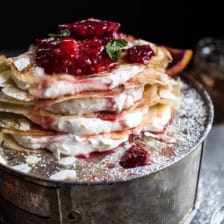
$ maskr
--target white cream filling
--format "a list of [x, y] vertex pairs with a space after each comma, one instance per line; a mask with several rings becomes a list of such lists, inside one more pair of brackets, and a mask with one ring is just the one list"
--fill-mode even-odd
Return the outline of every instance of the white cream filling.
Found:
[[75, 117], [77, 118], [63, 119], [59, 119], [55, 121], [50, 125], [53, 130], [62, 131], [68, 132], [77, 135], [97, 134], [98, 134], [106, 132], [106, 133], [117, 130], [122, 130], [122, 127], [118, 121], [112, 122], [104, 120], [102, 120], [98, 118], [93, 118]]
[[145, 114], [147, 114], [148, 110], [148, 107], [146, 107], [144, 108], [138, 109], [128, 113], [124, 113], [124, 115], [122, 117], [122, 123], [125, 127], [130, 128], [136, 127], [140, 125]]
[[59, 131], [63, 131], [74, 134], [79, 136], [86, 135], [95, 134], [106, 133], [114, 131], [118, 131], [122, 130], [126, 127], [127, 128], [133, 128], [139, 125], [140, 124], [143, 117], [147, 112], [147, 109], [144, 109], [140, 108], [142, 109], [137, 109], [127, 113], [123, 113], [120, 118], [119, 118], [114, 121], [103, 120], [99, 118], [78, 117], [64, 118], [66, 119], [60, 118], [59, 118], [51, 123], [51, 129]]
[[119, 138], [115, 139], [102, 135], [86, 138], [81, 138], [77, 136], [71, 134], [54, 136], [44, 136], [40, 137], [30, 136], [26, 136], [18, 135], [14, 134], [13, 137], [17, 143], [25, 147], [32, 149], [36, 149], [45, 148], [51, 151], [55, 154], [60, 154], [70, 156], [83, 155], [87, 155], [92, 152], [96, 151], [101, 152], [113, 149], [120, 145], [122, 143], [128, 140], [128, 134], [123, 135]]
[[110, 89], [117, 87], [119, 85], [124, 83], [144, 70], [145, 66], [141, 65], [133, 64], [127, 64], [119, 66], [117, 69], [112, 70], [108, 75], [101, 77], [88, 78], [88, 80], [92, 80], [97, 81], [101, 83], [108, 84], [110, 85]]
[[132, 105], [138, 100], [142, 98], [144, 87], [139, 87], [141, 88], [131, 89], [126, 89], [122, 92], [113, 98], [94, 98], [96, 99], [87, 98], [73, 99], [55, 104], [45, 109], [47, 110], [55, 113], [70, 114], [85, 114], [100, 111], [115, 111], [119, 112], [126, 108], [130, 107]]
[[120, 94], [114, 97], [113, 100], [114, 104], [113, 109], [115, 111], [122, 111], [124, 109], [129, 107], [134, 104], [137, 100], [141, 99], [143, 94], [144, 88], [145, 87], [141, 87], [137, 89], [126, 89]]
[[58, 103], [46, 108], [47, 111], [50, 111], [54, 113], [71, 114], [80, 114], [78, 115], [85, 114], [100, 111], [104, 111], [108, 110], [112, 106], [110, 101], [107, 99], [73, 99], [71, 100], [70, 100]]
[[[128, 140], [129, 134], [123, 134], [118, 137], [114, 138], [112, 133], [106, 135], [102, 134], [90, 137], [81, 137], [73, 134], [69, 134], [52, 136], [26, 136], [18, 135], [14, 134], [12, 137], [16, 140], [17, 143], [25, 147], [32, 149], [36, 149], [45, 148], [49, 150], [60, 157], [61, 154], [68, 156], [87, 155], [94, 151], [102, 152], [113, 149], [120, 145]], [[160, 113], [153, 117], [150, 122], [143, 126], [137, 127], [138, 133], [142, 131], [155, 132], [159, 132], [163, 131], [165, 127], [171, 118], [171, 107], [167, 106], [168, 107], [164, 107]], [[135, 115], [134, 113], [132, 118], [130, 115], [130, 121], [126, 125], [133, 126], [139, 123], [140, 120], [137, 120], [139, 116], [139, 111], [135, 111]], [[97, 125], [95, 123], [95, 130]]]
[[[98, 77], [86, 78], [82, 84], [79, 84], [79, 81], [73, 80], [75, 81], [68, 81], [64, 80], [51, 82], [49, 86], [41, 89], [41, 96], [39, 97], [46, 98], [54, 98], [62, 95], [71, 94], [77, 93], [83, 91], [100, 90], [100, 89], [104, 90], [109, 89], [107, 88], [112, 89], [124, 83], [141, 72], [143, 71], [145, 66], [141, 65], [131, 64], [125, 64], [127, 65], [122, 65], [108, 73], [107, 73], [103, 76]], [[109, 87], [104, 86], [109, 84]], [[85, 82], [86, 79], [86, 84]]]
[[169, 106], [165, 106], [167, 107], [163, 107], [162, 111], [156, 116], [154, 116], [152, 120], [145, 126], [144, 127], [142, 131], [156, 132], [160, 132], [164, 130], [164, 128], [168, 123], [170, 120], [172, 116], [172, 108]]
[[52, 82], [49, 86], [44, 89], [41, 95], [42, 98], [52, 98], [71, 93], [75, 93], [76, 91], [76, 85], [75, 87], [74, 83], [66, 81], [54, 81], [56, 82]]

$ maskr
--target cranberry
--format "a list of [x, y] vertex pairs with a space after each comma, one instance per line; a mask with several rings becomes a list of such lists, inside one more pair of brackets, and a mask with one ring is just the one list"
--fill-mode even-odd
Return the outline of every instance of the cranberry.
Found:
[[59, 29], [68, 29], [74, 37], [84, 39], [82, 38], [97, 37], [102, 37], [105, 33], [109, 33], [118, 32], [116, 31], [120, 28], [120, 24], [118, 23], [113, 22], [109, 21], [102, 21], [97, 19], [89, 18], [90, 19], [79, 21], [80, 22], [68, 23], [59, 25]]
[[96, 38], [91, 38], [93, 39], [87, 39], [79, 42], [80, 54], [81, 58], [83, 56], [81, 55], [86, 55], [91, 57], [95, 57], [99, 56], [102, 52], [104, 48], [102, 44], [102, 41]]
[[105, 52], [105, 48], [103, 45], [101, 40], [94, 38], [90, 38], [92, 39], [88, 39], [80, 41], [79, 42], [79, 46], [80, 52], [79, 57], [76, 62], [77, 64], [77, 68], [79, 68], [79, 72], [82, 74], [90, 74], [102, 72], [111, 68], [117, 64], [117, 63], [111, 60]]
[[47, 74], [58, 73], [64, 73], [77, 75], [84, 74], [91, 74], [105, 71], [110, 69], [114, 67], [117, 63], [109, 58], [105, 51], [105, 47], [103, 45], [101, 40], [94, 38], [84, 40], [80, 41], [76, 41], [70, 37], [65, 37], [63, 38], [56, 38], [38, 39], [36, 42], [36, 61], [37, 65], [44, 68]]
[[72, 62], [75, 58], [77, 58], [79, 50], [78, 47], [77, 43], [73, 38], [67, 37], [63, 37], [65, 38], [56, 38], [38, 39], [36, 42], [36, 48], [37, 46], [36, 55], [36, 61], [37, 65], [44, 68], [46, 73], [50, 74], [55, 73], [70, 73]]
[[116, 66], [118, 62], [111, 59], [108, 55], [105, 48], [107, 42], [113, 39], [123, 37], [126, 35], [117, 32], [121, 24], [117, 23], [108, 21], [104, 21], [93, 19], [81, 20], [83, 21], [67, 24], [58, 25], [60, 29], [68, 29], [73, 36], [78, 37], [78, 40], [76, 40], [72, 37], [56, 36], [49, 38], [36, 40], [36, 64], [39, 66], [44, 68], [47, 74], [51, 74], [55, 73], [58, 74], [62, 73], [78, 75], [88, 74], [92, 74], [107, 71], [111, 69]]
[[104, 49], [104, 48], [101, 41], [95, 38], [91, 39], [89, 39], [81, 41], [79, 41], [79, 48], [80, 50], [78, 59], [74, 62], [75, 64], [76, 69], [73, 72], [77, 74], [89, 74], [94, 73], [96, 72], [95, 65], [97, 64], [100, 57]]
[[104, 53], [97, 59], [99, 60], [95, 60], [91, 61], [91, 64], [87, 64], [87, 66], [83, 67], [83, 74], [89, 74], [98, 73], [111, 70], [113, 68], [118, 64], [118, 62], [111, 60], [107, 54], [105, 53]]
[[151, 58], [151, 57], [155, 55], [154, 51], [151, 49], [150, 45], [137, 45], [139, 46], [135, 46], [128, 49], [128, 59], [132, 62], [136, 63], [147, 64]]
[[150, 158], [150, 157], [149, 153], [140, 146], [136, 144], [136, 145], [131, 146], [128, 150], [126, 150], [121, 158], [120, 162], [119, 163], [122, 167], [127, 168], [133, 168], [135, 167], [147, 165], [151, 163]]

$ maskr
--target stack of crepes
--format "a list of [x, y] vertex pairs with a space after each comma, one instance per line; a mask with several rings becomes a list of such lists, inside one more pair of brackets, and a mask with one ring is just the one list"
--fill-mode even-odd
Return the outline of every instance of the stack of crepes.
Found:
[[[0, 121], [2, 146], [8, 149], [27, 152], [34, 152], [45, 149], [58, 155], [83, 156], [87, 157], [93, 152], [103, 152], [115, 149], [128, 141], [133, 135], [148, 134], [155, 137], [163, 132], [171, 121], [178, 107], [180, 90], [179, 83], [167, 74], [167, 67], [173, 59], [168, 49], [145, 41], [132, 38], [127, 38], [128, 45], [122, 52], [133, 46], [149, 45], [154, 53], [146, 63], [135, 63], [125, 60], [125, 53], [122, 53], [122, 57], [116, 61], [116, 65], [103, 71], [91, 74], [70, 74], [66, 72], [58, 74], [54, 73], [48, 74], [36, 61], [37, 47], [23, 54], [12, 58], [0, 57]], [[50, 37], [51, 39], [65, 37]]]

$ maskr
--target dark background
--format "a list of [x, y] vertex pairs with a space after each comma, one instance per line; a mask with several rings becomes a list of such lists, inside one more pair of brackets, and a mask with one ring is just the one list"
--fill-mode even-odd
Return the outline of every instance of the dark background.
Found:
[[0, 34], [0, 50], [11, 49], [24, 49], [28, 47], [30, 43], [34, 41], [36, 37], [44, 36], [55, 31], [58, 23], [70, 22], [91, 17], [109, 20], [117, 21], [122, 24], [121, 31], [131, 34], [137, 37], [157, 43], [180, 48], [194, 48], [197, 41], [201, 38], [209, 36], [224, 38], [224, 8], [212, 1], [208, 1], [211, 3], [201, 2], [192, 2], [181, 0], [171, 4], [172, 1], [149, 1], [134, 0], [126, 1], [119, 0], [101, 1], [86, 1], [84, 0], [74, 1], [63, 0], [47, 1], [40, 0], [38, 1], [8, 1], [1, 5], [0, 14], [1, 25]]

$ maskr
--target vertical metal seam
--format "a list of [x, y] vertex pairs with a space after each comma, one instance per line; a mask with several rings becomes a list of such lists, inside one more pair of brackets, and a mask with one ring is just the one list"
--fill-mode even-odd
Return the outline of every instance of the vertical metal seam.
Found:
[[59, 187], [57, 187], [57, 196], [58, 210], [59, 224], [63, 224], [62, 216], [61, 207], [60, 192]]
[[199, 206], [197, 206], [198, 198], [199, 183], [200, 181], [201, 172], [203, 157], [205, 145], [205, 140], [204, 140], [201, 145], [201, 152], [199, 164], [198, 170], [197, 181], [195, 195], [194, 202], [194, 206], [193, 208], [197, 210], [198, 210], [198, 209]]

